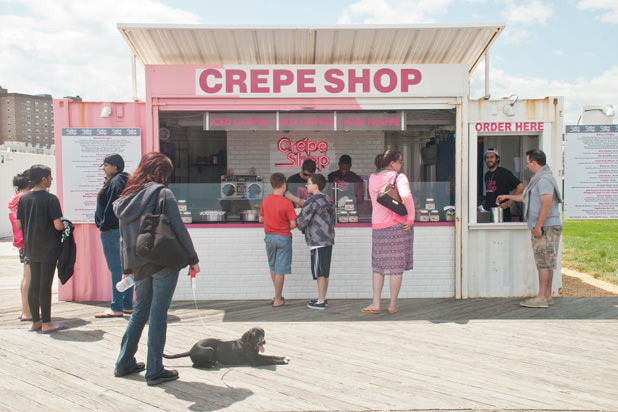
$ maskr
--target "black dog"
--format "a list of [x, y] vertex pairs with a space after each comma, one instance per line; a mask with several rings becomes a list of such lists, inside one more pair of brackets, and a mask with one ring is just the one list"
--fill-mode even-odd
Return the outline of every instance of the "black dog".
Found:
[[174, 355], [169, 355], [163, 354], [164, 358], [173, 359], [189, 356], [193, 362], [193, 367], [200, 368], [207, 368], [214, 367], [217, 362], [227, 365], [234, 365], [249, 364], [253, 366], [284, 364], [288, 363], [288, 358], [279, 356], [270, 356], [260, 355], [264, 350], [265, 338], [265, 331], [261, 328], [252, 328], [243, 334], [241, 338], [233, 341], [224, 341], [217, 339], [206, 339], [198, 341], [189, 351]]

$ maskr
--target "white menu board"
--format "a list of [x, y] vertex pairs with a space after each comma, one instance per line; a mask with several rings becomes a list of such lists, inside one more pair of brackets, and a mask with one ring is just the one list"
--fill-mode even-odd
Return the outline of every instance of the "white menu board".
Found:
[[63, 199], [63, 215], [74, 223], [94, 223], [94, 217], [97, 195], [103, 185], [105, 175], [101, 168], [104, 159], [108, 154], [119, 153], [125, 161], [124, 171], [130, 174], [136, 169], [141, 157], [141, 135], [140, 128], [62, 128], [62, 177]]
[[574, 126], [566, 126], [565, 171], [565, 219], [618, 219], [618, 125], [578, 125]]

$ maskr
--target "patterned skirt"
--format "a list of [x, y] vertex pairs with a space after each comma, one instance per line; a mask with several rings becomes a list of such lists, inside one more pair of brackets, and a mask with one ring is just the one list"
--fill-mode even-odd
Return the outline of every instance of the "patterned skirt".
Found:
[[408, 231], [402, 230], [403, 224], [398, 224], [384, 229], [372, 229], [372, 264], [373, 272], [384, 275], [401, 274], [405, 271], [413, 269], [413, 250], [414, 226]]

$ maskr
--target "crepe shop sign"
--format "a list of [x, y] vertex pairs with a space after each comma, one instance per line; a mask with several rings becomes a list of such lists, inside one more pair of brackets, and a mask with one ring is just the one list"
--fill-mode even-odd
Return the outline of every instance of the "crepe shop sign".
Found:
[[195, 92], [197, 96], [264, 97], [359, 97], [458, 96], [465, 92], [467, 73], [464, 65], [285, 65], [267, 66], [226, 66], [195, 69]]
[[275, 166], [280, 167], [300, 167], [305, 159], [313, 159], [316, 163], [317, 169], [321, 170], [330, 163], [330, 159], [326, 154], [328, 150], [328, 143], [324, 141], [315, 141], [305, 138], [294, 142], [287, 138], [280, 138], [277, 144], [277, 148], [279, 152], [286, 154], [288, 162], [282, 163], [276, 163]]

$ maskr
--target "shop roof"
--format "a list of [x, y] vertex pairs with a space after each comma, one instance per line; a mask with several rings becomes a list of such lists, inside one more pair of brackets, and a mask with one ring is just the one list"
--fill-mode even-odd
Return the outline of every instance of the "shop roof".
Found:
[[503, 24], [446, 25], [380, 25], [292, 26], [225, 26], [183, 25], [118, 24], [118, 28], [136, 57], [143, 64], [221, 64], [240, 65], [263, 64], [466, 64], [471, 74], [504, 28]]

